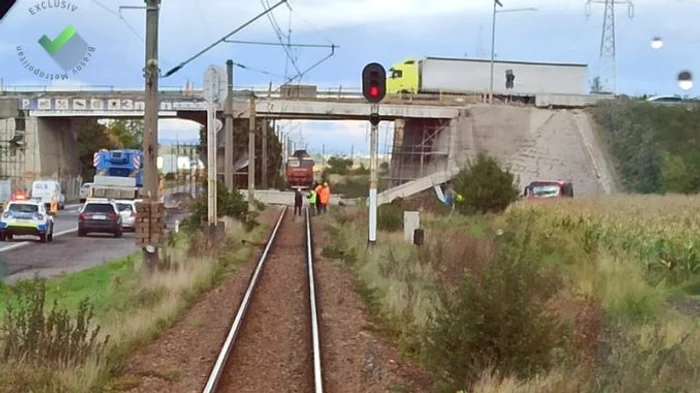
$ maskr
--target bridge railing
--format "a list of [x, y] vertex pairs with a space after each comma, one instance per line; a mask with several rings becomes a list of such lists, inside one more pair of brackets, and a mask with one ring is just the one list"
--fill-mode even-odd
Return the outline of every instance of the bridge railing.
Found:
[[[292, 100], [354, 101], [363, 99], [361, 88], [344, 86], [316, 86], [313, 94], [282, 94], [279, 87], [274, 88], [270, 85], [264, 86], [243, 86], [237, 85], [234, 90], [234, 95], [238, 97], [249, 97], [251, 93], [261, 100], [266, 98]], [[127, 87], [108, 85], [47, 86], [43, 85], [5, 85], [0, 87], [0, 95], [68, 94], [90, 93], [96, 95], [128, 95], [139, 94], [143, 92], [143, 87]], [[451, 94], [399, 94], [386, 96], [385, 103], [427, 103], [460, 105], [470, 103], [484, 102], [485, 93], [478, 93], [457, 95]], [[200, 98], [203, 93], [202, 88], [185, 88], [178, 86], [159, 86], [160, 95], [165, 98]]]
[[[361, 89], [357, 87], [339, 86], [322, 86], [316, 85], [302, 86], [290, 85], [286, 92], [279, 92], [282, 87], [269, 84], [253, 86], [235, 86], [234, 95], [240, 98], [246, 98], [253, 94], [259, 99], [282, 99], [292, 101], [356, 101], [363, 100]], [[27, 85], [0, 85], [0, 95], [19, 96], [27, 95], [56, 94], [71, 95], [90, 94], [96, 97], [103, 95], [113, 96], [142, 94], [143, 87], [126, 87], [110, 85], [85, 85], [63, 86]], [[460, 106], [487, 102], [488, 94], [484, 91], [464, 94], [438, 93], [430, 94], [400, 94], [388, 95], [383, 102], [387, 104], [409, 104], [451, 106]], [[494, 103], [510, 105], [532, 105], [541, 100], [542, 105], [585, 106], [593, 104], [600, 99], [606, 99], [611, 98], [588, 95], [554, 94], [546, 94], [542, 93], [534, 94], [513, 93], [503, 100], [498, 96]], [[196, 98], [201, 99], [203, 92], [201, 88], [187, 88], [179, 86], [160, 86], [159, 90], [163, 98], [179, 99]]]

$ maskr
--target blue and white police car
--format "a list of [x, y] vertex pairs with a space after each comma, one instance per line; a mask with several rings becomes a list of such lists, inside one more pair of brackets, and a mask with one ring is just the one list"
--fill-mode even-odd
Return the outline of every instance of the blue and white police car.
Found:
[[39, 200], [27, 199], [20, 197], [12, 200], [5, 204], [2, 215], [0, 217], [0, 241], [10, 240], [15, 236], [25, 236], [23, 235], [37, 236], [44, 243], [53, 241], [54, 221], [53, 216], [49, 214], [43, 202]]

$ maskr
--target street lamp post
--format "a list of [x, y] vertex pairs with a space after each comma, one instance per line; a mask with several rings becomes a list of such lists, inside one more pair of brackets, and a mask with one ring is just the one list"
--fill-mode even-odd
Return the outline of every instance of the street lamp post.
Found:
[[491, 43], [490, 75], [489, 101], [489, 105], [493, 103], [494, 79], [495, 53], [495, 43], [496, 21], [496, 14], [499, 13], [510, 12], [533, 11], [537, 11], [537, 8], [527, 7], [529, 8], [505, 9], [499, 9], [496, 7], [503, 7], [503, 6], [500, 0], [493, 0], [492, 28]]

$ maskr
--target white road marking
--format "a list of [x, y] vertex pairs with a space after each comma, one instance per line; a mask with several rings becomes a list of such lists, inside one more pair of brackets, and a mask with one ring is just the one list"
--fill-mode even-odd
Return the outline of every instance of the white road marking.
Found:
[[[3, 252], [19, 248], [24, 247], [31, 244], [36, 244], [36, 242], [26, 241], [14, 244], [0, 248], [0, 252]], [[54, 233], [54, 237], [56, 237], [75, 232], [78, 230], [78, 227]]]

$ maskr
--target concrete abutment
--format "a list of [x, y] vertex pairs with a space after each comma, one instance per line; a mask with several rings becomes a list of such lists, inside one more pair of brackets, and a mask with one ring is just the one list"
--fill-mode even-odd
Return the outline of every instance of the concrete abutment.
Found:
[[61, 183], [67, 200], [77, 200], [82, 180], [80, 176], [79, 153], [77, 142], [76, 130], [73, 124], [74, 120], [70, 118], [48, 118], [27, 117], [23, 119], [10, 118], [0, 119], [0, 177], [12, 180], [13, 190], [20, 189], [28, 190], [34, 180], [49, 179], [57, 180]]
[[[558, 110], [508, 106], [472, 105], [459, 111], [460, 115], [444, 123], [436, 119], [398, 119], [395, 124], [394, 148], [391, 160], [392, 186], [439, 174], [453, 173], [462, 168], [481, 151], [499, 159], [501, 163], [519, 178], [520, 189], [533, 180], [567, 180], [573, 183], [576, 195], [595, 195], [616, 193], [612, 167], [606, 160], [601, 146], [594, 135], [591, 118], [585, 111], [578, 109], [564, 109]], [[410, 192], [408, 185], [401, 188], [401, 195], [405, 196], [422, 190], [429, 182], [418, 182]], [[426, 141], [430, 143], [430, 152], [425, 151]], [[388, 196], [392, 190], [386, 190]]]

